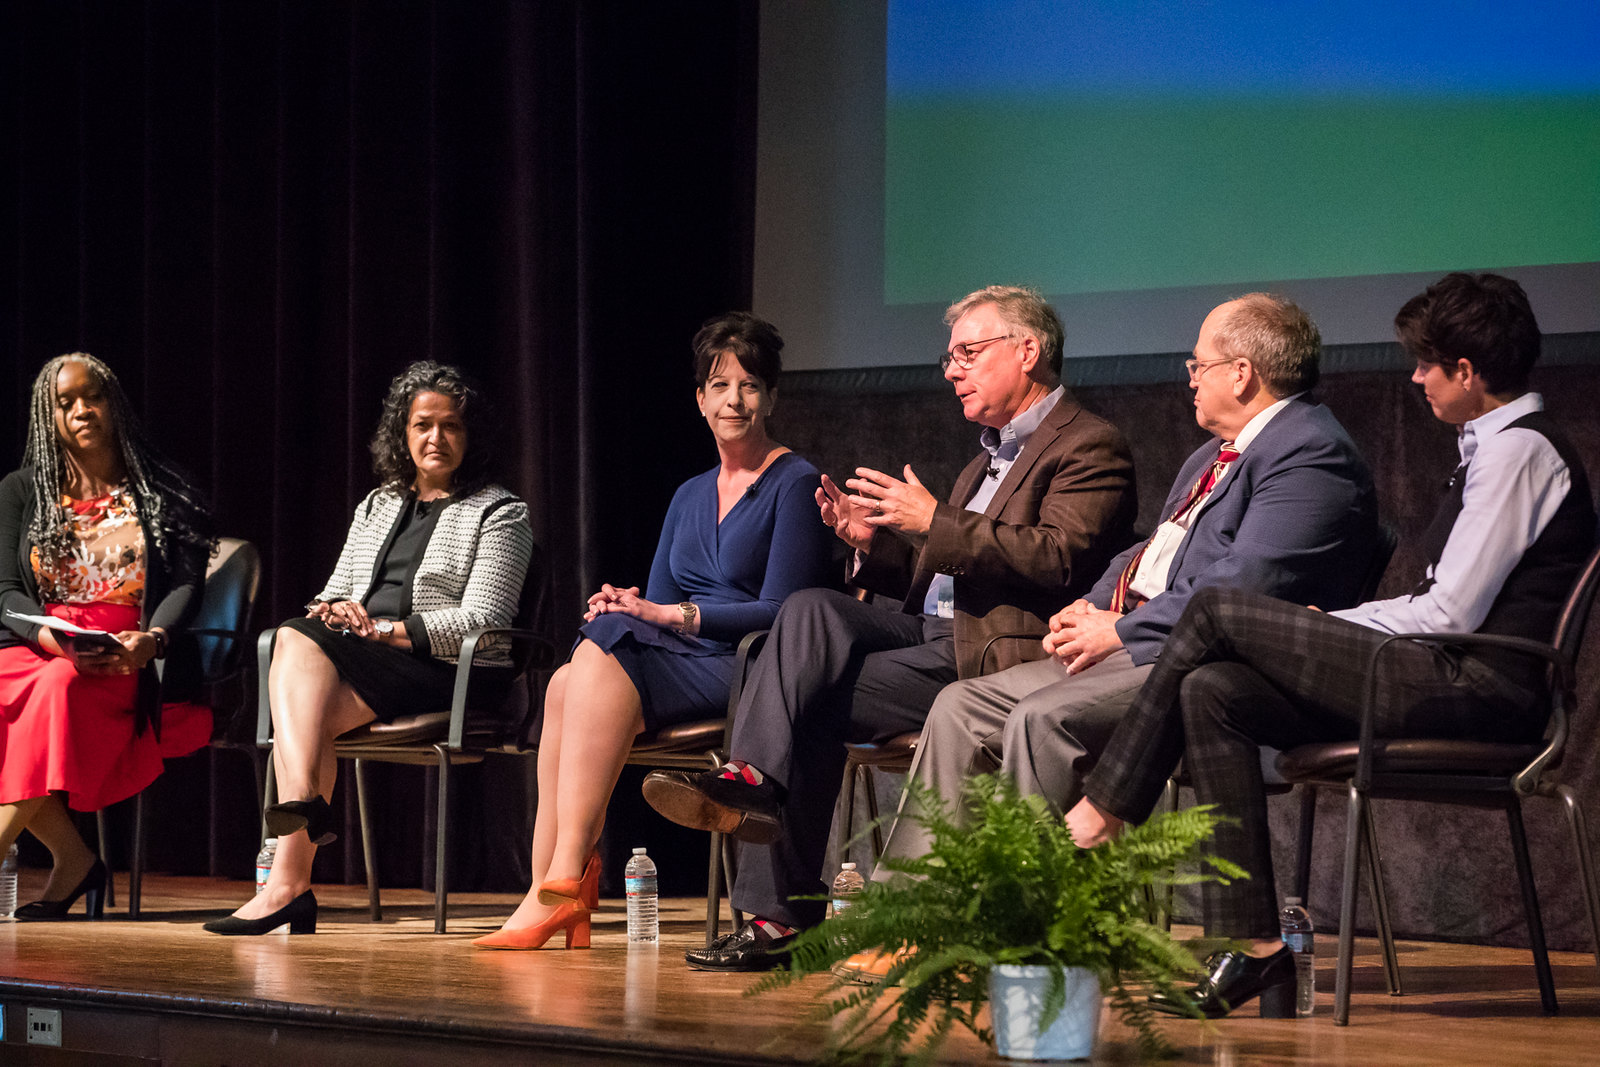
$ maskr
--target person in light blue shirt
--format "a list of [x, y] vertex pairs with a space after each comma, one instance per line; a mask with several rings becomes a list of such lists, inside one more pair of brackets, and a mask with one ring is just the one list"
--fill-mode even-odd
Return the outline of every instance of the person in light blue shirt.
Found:
[[[1408, 594], [1330, 614], [1236, 591], [1208, 590], [1193, 599], [1066, 820], [1078, 844], [1089, 848], [1150, 813], [1181, 756], [1198, 798], [1238, 821], [1219, 826], [1214, 851], [1243, 867], [1250, 877], [1203, 888], [1206, 934], [1246, 942], [1245, 951], [1218, 953], [1192, 998], [1212, 1017], [1261, 995], [1263, 1014], [1292, 1010], [1295, 975], [1292, 955], [1280, 938], [1259, 746], [1288, 749], [1302, 743], [1356, 739], [1375, 652], [1389, 634], [1422, 632], [1505, 635], [1549, 642], [1565, 599], [1595, 545], [1596, 515], [1583, 465], [1527, 383], [1541, 346], [1537, 324], [1521, 286], [1504, 276], [1454, 273], [1406, 304], [1395, 319], [1401, 345], [1416, 361], [1414, 375], [1436, 417], [1460, 429], [1460, 462], [1420, 546], [1429, 564], [1421, 581]], [[1374, 723], [1378, 735], [1530, 743], [1540, 739], [1549, 712], [1544, 662], [1500, 648], [1403, 641], [1387, 645], [1380, 662]], [[1177, 1004], [1152, 1000], [1157, 1009], [1178, 1010]]]

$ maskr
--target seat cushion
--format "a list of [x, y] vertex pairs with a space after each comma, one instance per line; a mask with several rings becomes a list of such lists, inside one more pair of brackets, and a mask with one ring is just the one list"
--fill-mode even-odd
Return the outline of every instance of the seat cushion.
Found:
[[872, 767], [890, 773], [905, 773], [909, 771], [920, 736], [919, 732], [907, 732], [879, 742], [854, 743], [846, 744], [847, 759], [852, 764]]
[[[429, 744], [444, 740], [448, 735], [450, 716], [448, 710], [400, 717], [389, 722], [373, 721], [341, 734], [336, 740], [337, 745], [358, 745], [367, 746]], [[465, 731], [465, 739], [469, 739], [477, 746], [496, 743], [504, 724], [497, 719], [468, 716]]]
[[647, 731], [637, 736], [632, 749], [635, 754], [649, 752], [671, 752], [684, 751], [699, 752], [721, 746], [726, 725], [726, 719], [701, 720], [668, 725], [654, 731]]
[[[1543, 745], [1533, 745], [1436, 739], [1401, 739], [1378, 742], [1374, 753], [1376, 770], [1412, 773], [1464, 773], [1509, 775], [1525, 767], [1542, 749]], [[1288, 781], [1350, 777], [1354, 773], [1359, 745], [1354, 740], [1304, 745], [1279, 754], [1275, 763], [1278, 773]]]

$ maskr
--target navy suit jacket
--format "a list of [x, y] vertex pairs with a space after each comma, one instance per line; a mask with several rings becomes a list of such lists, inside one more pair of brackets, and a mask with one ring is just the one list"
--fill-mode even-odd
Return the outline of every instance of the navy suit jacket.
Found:
[[[1241, 589], [1332, 610], [1357, 602], [1377, 540], [1377, 506], [1369, 467], [1342, 426], [1326, 407], [1303, 396], [1290, 402], [1262, 429], [1227, 473], [1182, 541], [1169, 571], [1168, 590], [1119, 619], [1115, 627], [1136, 664], [1152, 663], [1196, 590], [1209, 586]], [[1170, 518], [1220, 451], [1221, 442], [1215, 438], [1195, 451], [1184, 464], [1162, 509], [1162, 520]], [[1143, 546], [1142, 541], [1115, 558], [1086, 599], [1106, 609], [1124, 567]]]

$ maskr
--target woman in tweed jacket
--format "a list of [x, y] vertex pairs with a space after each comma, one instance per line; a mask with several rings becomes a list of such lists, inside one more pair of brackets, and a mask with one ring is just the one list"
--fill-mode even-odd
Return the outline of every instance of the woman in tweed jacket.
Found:
[[[266, 809], [268, 831], [280, 839], [266, 889], [228, 918], [205, 925], [212, 933], [257, 935], [287, 924], [294, 933], [315, 931], [316, 901], [309, 888], [314, 849], [334, 839], [328, 803], [335, 777], [334, 737], [366, 723], [434, 710], [449, 704], [457, 655], [466, 634], [475, 627], [508, 625], [515, 615], [533, 546], [525, 503], [489, 479], [490, 448], [484, 399], [455, 367], [420, 361], [392, 381], [371, 447], [381, 484], [359, 504], [338, 563], [324, 589], [307, 606], [307, 614], [279, 627], [269, 680], [277, 778], [281, 795], [291, 799]], [[507, 669], [487, 671], [486, 691], [473, 695], [487, 706], [498, 702], [512, 677], [504, 650], [480, 651], [481, 663]]]

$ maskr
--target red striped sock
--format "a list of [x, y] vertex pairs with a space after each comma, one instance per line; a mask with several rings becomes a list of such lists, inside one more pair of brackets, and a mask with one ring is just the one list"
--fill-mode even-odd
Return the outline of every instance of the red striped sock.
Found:
[[796, 929], [769, 919], [755, 918], [752, 922], [757, 932], [766, 940], [772, 940], [794, 934]]
[[752, 786], [762, 784], [765, 780], [765, 775], [758, 769], [740, 760], [731, 760], [721, 768], [719, 777], [724, 779], [741, 781]]

